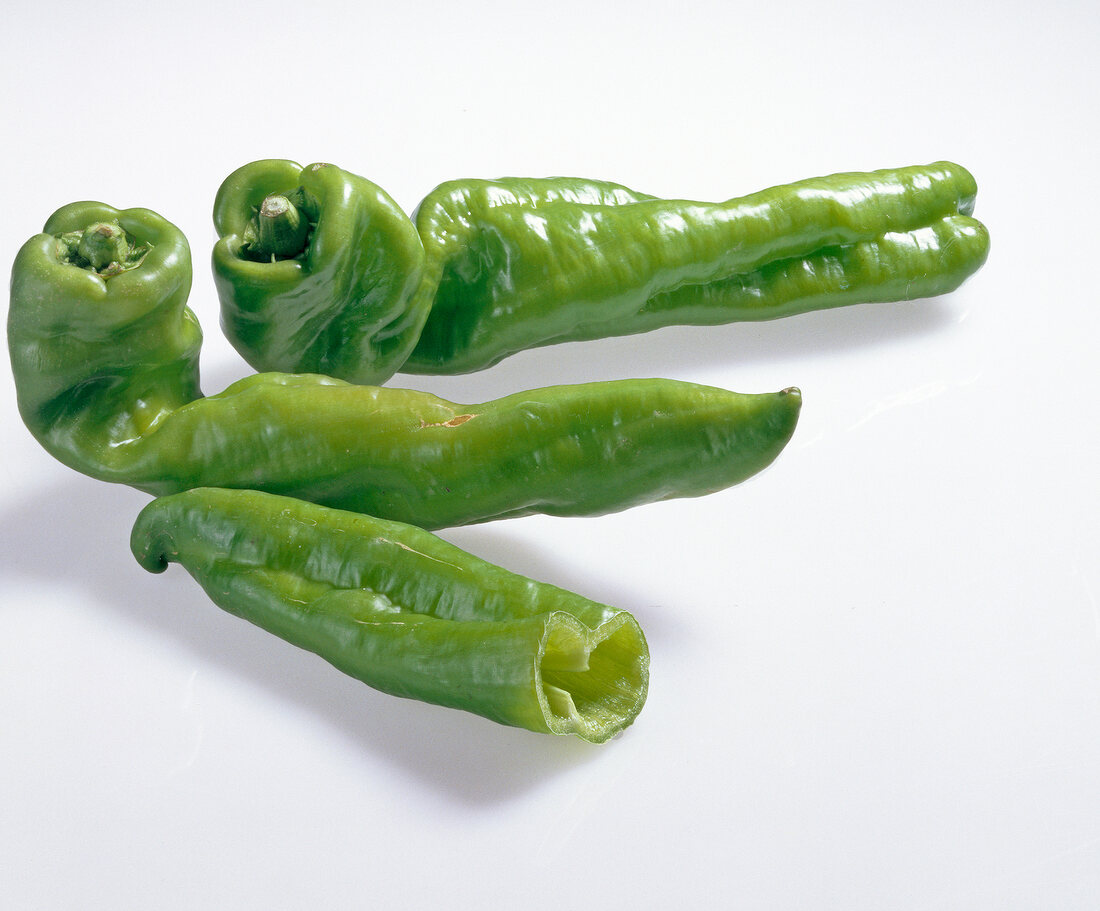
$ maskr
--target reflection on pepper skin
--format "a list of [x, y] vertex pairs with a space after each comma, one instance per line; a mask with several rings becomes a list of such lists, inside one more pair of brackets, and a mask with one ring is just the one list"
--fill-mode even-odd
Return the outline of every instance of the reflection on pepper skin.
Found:
[[[477, 405], [458, 404], [415, 390], [352, 384], [317, 374], [264, 373], [247, 377], [218, 394], [203, 398], [197, 381], [201, 332], [186, 303], [191, 277], [188, 247], [178, 228], [148, 210], [116, 210], [95, 202], [64, 207], [19, 252], [13, 270], [8, 339], [22, 417], [41, 444], [61, 462], [95, 478], [128, 484], [158, 496], [196, 487], [255, 488], [434, 529], [526, 514], [597, 515], [672, 497], [698, 496], [741, 482], [770, 464], [788, 442], [797, 422], [801, 399], [797, 389], [751, 396], [673, 380], [645, 379], [562, 386], [522, 392]], [[147, 252], [119, 274], [103, 275], [59, 252], [59, 237], [104, 222], [118, 223]]]
[[131, 547], [140, 564], [152, 572], [162, 572], [171, 561], [183, 565], [219, 606], [298, 646], [320, 655], [340, 670], [383, 692], [473, 712], [499, 722], [543, 733], [572, 734], [593, 742], [604, 742], [633, 722], [645, 702], [649, 676], [649, 651], [643, 632], [631, 614], [491, 565], [418, 528], [254, 491], [198, 489], [154, 500], [140, 514], [132, 531]]
[[[655, 198], [613, 183], [575, 178], [454, 180], [437, 187], [416, 209], [414, 231], [381, 189], [329, 166], [354, 193], [312, 195], [316, 164], [304, 169], [291, 162], [272, 160], [247, 164], [225, 180], [215, 208], [215, 223], [222, 236], [213, 255], [226, 333], [257, 370], [320, 371], [354, 382], [382, 382], [394, 372], [454, 374], [483, 369], [518, 351], [543, 345], [644, 332], [671, 325], [708, 325], [773, 318], [843, 305], [911, 299], [948, 293], [979, 269], [988, 255], [989, 237], [983, 225], [971, 217], [977, 190], [972, 174], [952, 162], [809, 179], [717, 204]], [[301, 198], [316, 222], [315, 235], [294, 258], [251, 262], [245, 238], [263, 201], [275, 190]], [[377, 254], [350, 266], [350, 251], [374, 248]], [[376, 350], [380, 338], [392, 348], [407, 346], [402, 357]], [[391, 327], [397, 311], [405, 319], [400, 331]]]

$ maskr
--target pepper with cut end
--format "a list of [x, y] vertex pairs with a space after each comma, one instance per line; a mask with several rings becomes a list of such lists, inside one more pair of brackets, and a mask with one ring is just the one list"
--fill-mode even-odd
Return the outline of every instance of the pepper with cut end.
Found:
[[[673, 380], [637, 379], [535, 389], [475, 405], [460, 405], [417, 390], [357, 385], [315, 374], [264, 373], [244, 378], [217, 395], [200, 397], [197, 366], [201, 335], [185, 299], [191, 276], [186, 242], [178, 229], [146, 210], [114, 210], [100, 204], [83, 203], [61, 209], [21, 250], [14, 265], [8, 327], [10, 352], [21, 414], [38, 441], [60, 461], [94, 478], [125, 483], [159, 496], [199, 486], [260, 489], [433, 529], [534, 513], [568, 516], [598, 515], [673, 497], [699, 496], [739, 483], [769, 465], [790, 440], [802, 401], [797, 389], [751, 396]], [[127, 235], [121, 253], [99, 255], [100, 267], [72, 250], [71, 237], [99, 232], [101, 223], [117, 224]]]
[[643, 632], [631, 614], [491, 565], [421, 529], [261, 492], [197, 489], [151, 501], [141, 512], [132, 532], [132, 549], [140, 564], [152, 572], [162, 572], [171, 561], [183, 565], [220, 607], [326, 659], [337, 668], [383, 692], [477, 713], [498, 722], [544, 733], [574, 734], [585, 740], [602, 743], [632, 723], [646, 701], [650, 656]]
[[[985, 262], [990, 241], [985, 227], [972, 217], [977, 187], [973, 175], [957, 164], [944, 161], [922, 166], [839, 174], [792, 183], [717, 204], [655, 198], [613, 183], [573, 178], [457, 180], [442, 184], [420, 203], [413, 219], [426, 256], [418, 290], [409, 297], [420, 334], [406, 361], [372, 361], [372, 351], [359, 339], [360, 306], [336, 287], [315, 283], [300, 305], [290, 295], [267, 307], [260, 303], [243, 314], [235, 299], [264, 287], [263, 273], [276, 274], [282, 263], [252, 263], [231, 286], [223, 280], [225, 239], [215, 252], [225, 330], [252, 365], [269, 370], [298, 370], [303, 363], [322, 363], [327, 373], [352, 381], [384, 382], [387, 370], [432, 374], [462, 373], [486, 368], [519, 351], [550, 344], [640, 333], [672, 325], [709, 325], [770, 319], [850, 304], [907, 300], [953, 291]], [[235, 196], [243, 175], [270, 170], [272, 163], [258, 162], [232, 174], [219, 194], [215, 221], [224, 232], [221, 199]], [[298, 336], [299, 321], [329, 321], [341, 331], [309, 334], [309, 347], [268, 342]], [[270, 187], [257, 179], [254, 199]], [[386, 222], [396, 233], [399, 217]]]
[[430, 289], [423, 287], [425, 252], [413, 225], [393, 200], [374, 183], [329, 164], [317, 163], [304, 168], [285, 159], [253, 162], [235, 171], [221, 184], [214, 206], [214, 223], [220, 236], [212, 255], [213, 270], [221, 304], [223, 332], [238, 351], [255, 369], [329, 374], [364, 384], [384, 382], [404, 363], [420, 333], [430, 302]]

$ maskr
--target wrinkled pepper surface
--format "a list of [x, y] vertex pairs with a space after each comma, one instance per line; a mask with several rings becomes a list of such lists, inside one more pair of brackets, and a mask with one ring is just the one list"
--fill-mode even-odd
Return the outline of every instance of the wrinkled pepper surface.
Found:
[[[796, 389], [752, 396], [672, 380], [640, 379], [536, 389], [476, 405], [460, 405], [420, 391], [351, 384], [319, 375], [268, 373], [249, 376], [216, 395], [201, 397], [197, 370], [202, 333], [185, 303], [191, 276], [187, 243], [177, 228], [148, 210], [114, 210], [97, 202], [64, 207], [20, 251], [14, 264], [8, 326], [9, 346], [21, 415], [37, 440], [60, 461], [92, 477], [128, 484], [158, 496], [196, 487], [254, 488], [433, 529], [533, 513], [569, 516], [597, 515], [667, 498], [703, 495], [740, 482], [770, 464], [792, 436], [802, 399]], [[117, 250], [86, 260], [78, 248], [102, 232], [115, 233]]]
[[213, 270], [221, 304], [223, 330], [236, 349], [256, 369], [327, 374], [368, 384], [384, 382], [402, 365], [416, 343], [431, 302], [431, 289], [424, 285], [425, 252], [413, 224], [392, 199], [377, 185], [332, 165], [317, 163], [304, 168], [288, 160], [253, 161], [225, 179], [215, 199], [214, 222], [220, 238], [212, 253]]
[[[413, 218], [426, 258], [415, 306], [417, 320], [425, 317], [420, 337], [400, 370], [415, 373], [461, 373], [485, 368], [520, 350], [556, 343], [639, 333], [671, 325], [709, 325], [774, 318], [843, 305], [922, 298], [952, 291], [984, 263], [990, 242], [985, 227], [972, 217], [977, 185], [969, 171], [949, 161], [928, 165], [814, 178], [716, 204], [655, 198], [613, 183], [570, 178], [450, 181], [437, 188], [419, 206]], [[348, 333], [317, 336], [334, 374], [351, 381], [383, 381], [385, 369], [376, 369], [354, 331], [358, 315], [343, 312], [356, 306], [335, 290], [328, 299], [329, 320], [343, 322]], [[223, 320], [250, 362], [265, 369], [296, 370], [318, 353], [301, 354], [274, 344], [248, 344], [232, 299], [223, 293]], [[278, 338], [296, 330], [301, 312], [289, 301], [250, 311], [246, 319]], [[326, 310], [320, 285], [301, 313]], [[255, 273], [282, 268], [276, 263], [255, 264]]]
[[197, 489], [151, 501], [138, 516], [132, 535], [132, 552], [146, 569], [160, 573], [171, 561], [183, 565], [220, 607], [322, 657], [342, 671], [384, 692], [477, 713], [498, 722], [545, 733], [570, 734], [602, 743], [631, 723], [644, 705], [648, 682], [649, 653], [643, 632], [630, 614], [489, 564], [419, 528], [258, 492]]

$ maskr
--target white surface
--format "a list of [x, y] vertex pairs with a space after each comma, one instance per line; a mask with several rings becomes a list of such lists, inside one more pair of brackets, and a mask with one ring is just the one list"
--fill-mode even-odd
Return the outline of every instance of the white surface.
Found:
[[151, 577], [130, 558], [127, 535], [145, 495], [85, 479], [52, 461], [20, 425], [10, 375], [0, 379], [5, 448], [0, 494], [0, 905], [7, 909], [640, 908], [1093, 910], [1100, 906], [1100, 607], [1098, 603], [1096, 168], [1100, 14], [1091, 3], [918, 4], [552, 4], [552, 13], [519, 4], [212, 3], [157, 5], [24, 4], [8, 12], [0, 39], [6, 200], [0, 246], [9, 258], [57, 206], [82, 197], [160, 210], [189, 234], [197, 265], [191, 304], [205, 327], [204, 388], [211, 393], [249, 371], [221, 337], [208, 260], [212, 195], [229, 170], [259, 157], [330, 161], [374, 179], [408, 209], [448, 177], [569, 174], [607, 178], [659, 195], [719, 199], [818, 174], [956, 159], [979, 179], [977, 213], [993, 236], [989, 264], [957, 293], [937, 300], [856, 308], [759, 325], [681, 330], [532, 352], [465, 379], [397, 378], [463, 402], [548, 383], [656, 374], [755, 392], [800, 385], [805, 406], [796, 439], [769, 471], [726, 493], [589, 520], [522, 519], [444, 534], [476, 554], [633, 611], [647, 632], [653, 657], [650, 701], [632, 730], [604, 748], [499, 727], [473, 716], [382, 696], [215, 608], [180, 568]]

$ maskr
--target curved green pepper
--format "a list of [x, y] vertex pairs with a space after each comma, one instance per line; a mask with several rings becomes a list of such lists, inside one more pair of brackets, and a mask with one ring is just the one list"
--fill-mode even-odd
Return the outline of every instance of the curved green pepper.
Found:
[[139, 515], [132, 534], [132, 552], [146, 569], [160, 573], [170, 561], [182, 564], [220, 607], [326, 659], [337, 668], [383, 692], [474, 712], [498, 722], [544, 733], [569, 734], [602, 743], [633, 722], [645, 702], [650, 654], [642, 631], [632, 615], [491, 565], [418, 528], [252, 491], [197, 489], [152, 501]]
[[594, 183], [565, 192], [556, 180], [453, 181], [436, 189], [419, 207], [415, 221], [439, 285], [420, 340], [401, 370], [416, 373], [460, 373], [485, 368], [520, 350], [555, 343], [637, 333], [671, 325], [707, 325], [782, 317], [810, 310], [858, 303], [919, 298], [951, 291], [986, 261], [989, 234], [971, 217], [977, 185], [968, 171], [948, 161], [927, 166], [833, 175], [774, 188], [719, 204], [651, 198], [611, 185]]
[[[427, 256], [416, 306], [430, 306], [417, 343], [400, 369], [411, 373], [461, 373], [485, 368], [520, 350], [549, 344], [644, 332], [670, 325], [709, 325], [767, 319], [851, 304], [912, 299], [951, 292], [984, 263], [990, 242], [985, 226], [971, 217], [977, 186], [970, 172], [948, 161], [930, 165], [827, 176], [782, 186], [718, 204], [654, 198], [612, 183], [571, 178], [448, 181], [422, 201], [413, 218]], [[319, 339], [331, 354], [327, 372], [352, 381], [374, 368], [356, 352], [355, 320], [343, 296], [334, 292], [327, 302], [329, 318], [345, 320], [348, 332]], [[298, 352], [243, 338], [236, 307], [223, 293], [223, 323], [251, 363], [264, 369], [298, 369]], [[299, 309], [291, 301], [250, 311], [247, 318], [277, 337], [296, 327]], [[306, 312], [325, 310], [324, 292], [319, 287]], [[385, 370], [371, 373], [381, 382]]]
[[379, 186], [330, 164], [299, 165], [287, 160], [256, 161], [235, 171], [221, 185], [214, 205], [214, 222], [220, 236], [212, 255], [213, 271], [221, 302], [223, 331], [240, 354], [256, 369], [329, 374], [367, 384], [385, 381], [401, 366], [418, 338], [430, 304], [430, 289], [423, 287], [425, 253], [419, 238], [407, 216]]
[[[177, 227], [150, 210], [137, 208], [121, 210], [91, 200], [63, 206], [20, 250], [12, 268], [8, 339], [21, 416], [33, 435], [51, 454], [74, 469], [96, 477], [127, 476], [132, 444], [157, 429], [164, 417], [200, 397], [199, 363], [202, 335], [198, 321], [186, 305], [192, 278], [190, 249]], [[101, 236], [102, 231], [120, 233], [116, 260], [95, 265], [79, 254], [81, 238]]]
[[[672, 380], [644, 379], [553, 387], [517, 393], [484, 404], [461, 405], [419, 391], [355, 385], [318, 375], [256, 374], [214, 396], [199, 398], [196, 367], [200, 335], [182, 294], [191, 279], [181, 234], [160, 218], [146, 223], [122, 212], [117, 218], [137, 241], [154, 244], [143, 260], [118, 275], [102, 275], [58, 253], [64, 244], [51, 234], [36, 235], [20, 251], [13, 272], [8, 338], [21, 415], [40, 443], [60, 461], [92, 477], [129, 484], [158, 496], [194, 487], [253, 488], [433, 528], [536, 513], [569, 516], [596, 515], [673, 497], [698, 496], [736, 484], [769, 465], [791, 438], [802, 401], [797, 390], [751, 396]], [[78, 231], [90, 203], [57, 212], [49, 224], [62, 232]]]

